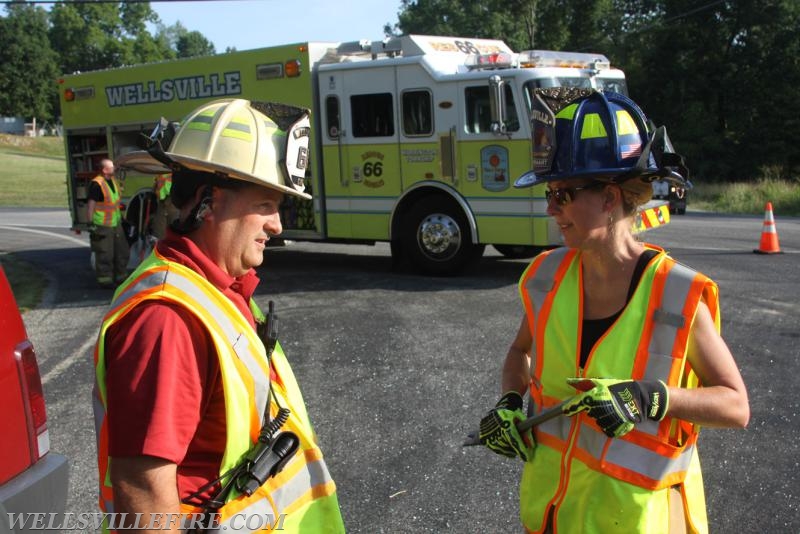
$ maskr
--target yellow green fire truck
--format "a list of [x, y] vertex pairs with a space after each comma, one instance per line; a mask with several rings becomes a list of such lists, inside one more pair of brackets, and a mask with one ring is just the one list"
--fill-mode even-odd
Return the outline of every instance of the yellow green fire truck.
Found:
[[[559, 244], [558, 230], [547, 220], [543, 186], [515, 190], [513, 181], [532, 167], [530, 113], [533, 89], [558, 86], [585, 87], [627, 93], [623, 71], [612, 67], [604, 55], [533, 50], [516, 53], [500, 40], [411, 35], [379, 41], [309, 42], [70, 75], [58, 80], [67, 155], [69, 202], [75, 231], [85, 229], [88, 183], [96, 173], [99, 161], [140, 149], [142, 136], [150, 133], [161, 117], [174, 122], [205, 101], [227, 97], [284, 103], [311, 109], [312, 131], [307, 182], [313, 201], [288, 200], [283, 207], [284, 239], [357, 243], [390, 242], [392, 254], [432, 274], [454, 273], [481, 256], [487, 244], [509, 257], [531, 256], [538, 249]], [[154, 177], [129, 171], [122, 177], [130, 221], [146, 219]], [[641, 213], [640, 230], [668, 222], [669, 213], [664, 206], [654, 205]]]

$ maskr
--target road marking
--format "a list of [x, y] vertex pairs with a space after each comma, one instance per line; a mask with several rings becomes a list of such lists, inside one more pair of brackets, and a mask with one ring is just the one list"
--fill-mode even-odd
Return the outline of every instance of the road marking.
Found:
[[[62, 360], [45, 374], [42, 378], [43, 385], [48, 383], [51, 379], [55, 378], [79, 359], [83, 357], [94, 345], [97, 340], [90, 337], [77, 351], [68, 357]], [[38, 234], [62, 239], [85, 247], [89, 247], [89, 243], [72, 236], [41, 230], [12, 225], [0, 225], [0, 230], [10, 230]]]
[[45, 385], [53, 378], [57, 377], [80, 358], [84, 357], [89, 350], [92, 349], [96, 342], [96, 338], [89, 337], [73, 354], [62, 360], [42, 376], [42, 384]]
[[10, 225], [0, 225], [0, 229], [5, 230], [11, 230], [32, 233], [54, 237], [63, 239], [87, 247], [91, 246], [85, 241], [71, 236], [40, 230]]
[[51, 228], [64, 230], [67, 229], [65, 225], [47, 224], [36, 224], [30, 225], [18, 223], [3, 223], [4, 226], [17, 227], [21, 227], [34, 226], [37, 228]]

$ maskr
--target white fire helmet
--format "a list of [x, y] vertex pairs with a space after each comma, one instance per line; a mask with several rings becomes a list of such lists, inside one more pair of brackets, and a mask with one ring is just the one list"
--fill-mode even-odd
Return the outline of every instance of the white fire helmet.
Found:
[[[241, 99], [222, 99], [206, 103], [189, 113], [175, 133], [174, 126], [163, 119], [151, 135], [147, 151], [131, 152], [118, 158], [117, 165], [148, 173], [170, 172], [185, 169], [212, 173], [232, 179], [242, 180], [274, 189], [283, 193], [306, 199], [312, 198], [304, 189], [305, 174], [308, 161], [308, 145], [310, 137], [310, 124], [307, 110], [290, 106], [268, 103], [254, 103]], [[162, 142], [169, 143], [167, 150], [162, 149]]]

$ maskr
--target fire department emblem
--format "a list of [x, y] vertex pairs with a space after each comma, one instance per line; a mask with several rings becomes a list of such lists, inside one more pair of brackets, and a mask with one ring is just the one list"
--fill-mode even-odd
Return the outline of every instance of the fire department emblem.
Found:
[[497, 145], [489, 145], [481, 148], [481, 170], [482, 184], [483, 188], [489, 191], [496, 192], [502, 191], [508, 188], [510, 184], [508, 176], [508, 163], [509, 159], [508, 154], [508, 150], [504, 147]]

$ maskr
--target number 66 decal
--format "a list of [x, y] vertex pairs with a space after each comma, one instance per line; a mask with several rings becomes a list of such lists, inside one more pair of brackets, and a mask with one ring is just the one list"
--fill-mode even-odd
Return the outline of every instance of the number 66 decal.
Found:
[[382, 176], [382, 162], [378, 161], [379, 162], [368, 162], [364, 163], [362, 172], [364, 177], [378, 177]]

